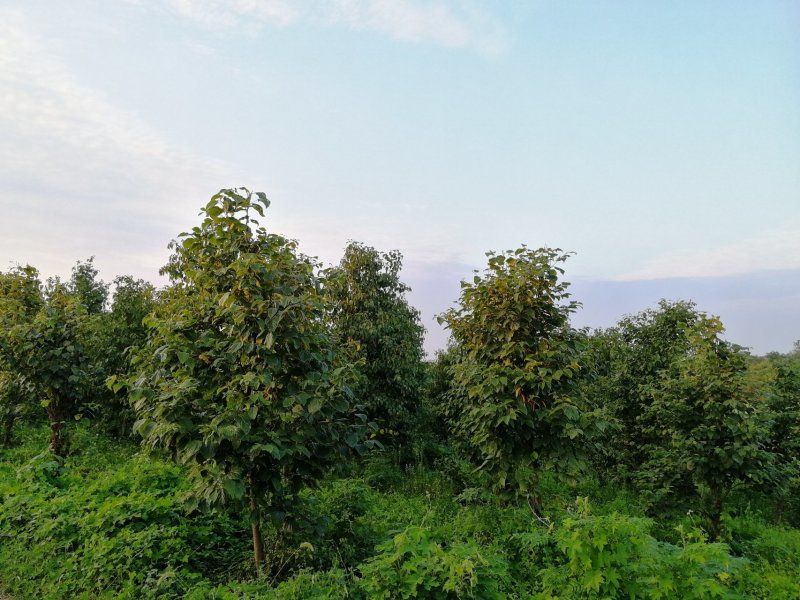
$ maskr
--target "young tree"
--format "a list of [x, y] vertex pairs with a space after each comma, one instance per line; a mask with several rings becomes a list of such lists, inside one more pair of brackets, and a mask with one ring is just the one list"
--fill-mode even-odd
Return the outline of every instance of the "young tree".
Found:
[[18, 417], [30, 406], [34, 393], [31, 385], [24, 377], [11, 352], [9, 333], [13, 327], [30, 322], [43, 303], [41, 287], [38, 272], [31, 266], [15, 268], [6, 273], [0, 273], [0, 416], [3, 428], [3, 446], [7, 448], [12, 446], [14, 424]]
[[31, 318], [17, 320], [6, 333], [3, 348], [5, 359], [13, 372], [20, 375], [44, 397], [42, 404], [46, 409], [51, 428], [50, 447], [53, 453], [62, 457], [66, 455], [67, 441], [63, 431], [66, 423], [75, 413], [80, 403], [88, 377], [88, 360], [83, 344], [86, 322], [86, 310], [66, 288], [61, 282], [56, 279], [50, 281], [46, 290], [44, 303]]
[[281, 502], [304, 485], [314, 483], [334, 457], [360, 445], [364, 420], [353, 418], [349, 391], [350, 367], [337, 362], [335, 344], [324, 323], [325, 310], [313, 261], [297, 253], [297, 243], [266, 231], [253, 217], [269, 205], [265, 195], [238, 189], [221, 191], [202, 209], [203, 222], [172, 245], [174, 253], [164, 270], [173, 282], [146, 323], [150, 330], [146, 346], [134, 355], [135, 374], [128, 380], [131, 401], [139, 419], [134, 426], [148, 446], [170, 449], [178, 461], [188, 465], [197, 501], [208, 505], [232, 504], [243, 508], [249, 504], [256, 566], [260, 567], [265, 559], [259, 521], [265, 509], [282, 507]]
[[488, 267], [483, 274], [476, 274], [472, 282], [462, 282], [460, 305], [441, 316], [459, 346], [458, 361], [453, 368], [455, 382], [462, 390], [462, 403], [456, 420], [458, 433], [474, 447], [483, 468], [491, 474], [498, 490], [529, 498], [539, 510], [535, 485], [539, 471], [558, 467], [565, 473], [574, 473], [580, 464], [581, 440], [591, 423], [590, 416], [583, 412], [573, 396], [575, 378], [581, 367], [582, 336], [569, 325], [569, 316], [579, 305], [569, 299], [568, 284], [558, 280], [563, 270], [559, 265], [569, 257], [559, 250], [546, 248], [534, 250], [523, 248], [501, 254], [489, 253]]
[[776, 502], [776, 511], [778, 519], [782, 519], [784, 511], [788, 508], [794, 512], [793, 516], [796, 520], [800, 515], [800, 353], [796, 342], [794, 354], [772, 356], [769, 361], [772, 378], [768, 385], [767, 403], [771, 420], [768, 448], [775, 456], [776, 480], [770, 491]]
[[711, 538], [716, 540], [721, 530], [721, 519], [726, 498], [735, 484], [760, 482], [767, 475], [772, 456], [765, 448], [768, 432], [763, 412], [759, 411], [759, 390], [754, 388], [747, 371], [747, 354], [742, 348], [720, 339], [724, 329], [719, 319], [702, 315], [687, 331], [688, 351], [663, 374], [662, 380], [653, 391], [653, 401], [643, 416], [648, 432], [653, 435], [660, 435], [666, 442], [647, 462], [646, 468], [680, 469], [689, 473], [702, 502], [702, 510], [709, 520]]
[[364, 405], [369, 415], [388, 435], [382, 436], [385, 441], [390, 436], [399, 436], [401, 443], [409, 437], [415, 415], [419, 408], [425, 380], [423, 341], [424, 329], [420, 322], [419, 312], [408, 304], [404, 294], [410, 289], [399, 278], [403, 256], [397, 251], [383, 253], [357, 242], [351, 242], [347, 247], [339, 266], [328, 270], [326, 277], [326, 293], [331, 306], [331, 318], [334, 332], [344, 347], [349, 349], [352, 361], [360, 363], [360, 380], [354, 392], [359, 403]]
[[673, 495], [677, 489], [689, 493], [692, 485], [685, 471], [642, 468], [653, 450], [661, 446], [664, 437], [645, 428], [641, 417], [652, 403], [652, 388], [661, 381], [662, 375], [677, 360], [685, 356], [690, 346], [686, 328], [696, 323], [701, 316], [693, 302], [660, 300], [657, 309], [649, 309], [634, 315], [626, 316], [614, 327], [590, 335], [586, 359], [595, 378], [583, 383], [583, 393], [591, 398], [593, 403], [603, 408], [616, 427], [610, 428], [603, 442], [603, 452], [595, 456], [595, 462], [614, 471], [615, 475], [624, 481], [633, 482], [655, 499]]
[[93, 355], [95, 359], [95, 382], [103, 385], [95, 391], [96, 398], [103, 400], [102, 405], [104, 424], [112, 431], [118, 434], [128, 434], [133, 421], [133, 412], [124, 394], [112, 394], [105, 384], [108, 377], [123, 380], [129, 377], [131, 370], [130, 359], [133, 352], [144, 345], [147, 339], [147, 329], [143, 320], [155, 309], [157, 294], [155, 288], [148, 282], [128, 276], [121, 276], [114, 279], [114, 290], [111, 310], [98, 316], [95, 321], [95, 329]]

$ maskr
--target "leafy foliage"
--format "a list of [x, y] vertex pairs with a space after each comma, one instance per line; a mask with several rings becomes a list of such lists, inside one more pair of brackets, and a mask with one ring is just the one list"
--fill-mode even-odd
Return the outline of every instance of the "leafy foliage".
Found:
[[74, 445], [84, 460], [78, 464], [68, 461], [65, 466], [45, 453], [21, 462], [20, 468], [6, 476], [0, 486], [0, 579], [22, 598], [32, 597], [57, 600], [67, 597], [90, 598], [178, 598], [199, 579], [201, 572], [211, 575], [239, 562], [248, 542], [244, 523], [238, 523], [222, 513], [189, 517], [184, 510], [182, 498], [186, 491], [187, 481], [178, 469], [157, 459], [130, 456], [130, 450], [79, 427]]
[[83, 306], [88, 314], [95, 315], [102, 313], [107, 303], [109, 292], [109, 286], [97, 278], [99, 272], [93, 264], [94, 256], [84, 261], [80, 261], [73, 267], [70, 280], [67, 284], [67, 290], [76, 297]]
[[0, 418], [2, 419], [3, 437], [2, 445], [7, 448], [12, 446], [14, 425], [18, 417], [30, 411], [35, 391], [30, 381], [26, 379], [15, 360], [12, 339], [9, 334], [14, 327], [30, 321], [43, 304], [41, 285], [37, 271], [32, 266], [14, 268], [6, 273], [0, 273]]
[[345, 347], [349, 348], [352, 362], [359, 363], [360, 379], [355, 391], [358, 402], [364, 405], [369, 415], [383, 431], [381, 439], [385, 441], [400, 436], [400, 443], [407, 441], [422, 399], [425, 372], [422, 362], [424, 329], [420, 323], [419, 312], [408, 304], [404, 294], [410, 290], [399, 278], [403, 256], [397, 251], [383, 253], [357, 242], [350, 242], [339, 265], [326, 272], [326, 294], [330, 303], [331, 319], [334, 331]]
[[562, 565], [546, 567], [541, 573], [543, 590], [534, 597], [542, 599], [566, 598], [633, 598], [664, 599], [671, 598], [704, 599], [731, 597], [735, 576], [744, 566], [745, 561], [731, 557], [726, 546], [719, 544], [707, 544], [699, 531], [681, 532], [681, 544], [677, 546], [657, 541], [649, 533], [652, 525], [649, 520], [616, 514], [597, 516], [591, 514], [586, 499], [578, 500], [576, 516], [567, 517], [553, 536], [559, 550], [567, 561]]
[[652, 403], [652, 389], [660, 383], [663, 373], [688, 352], [687, 327], [696, 323], [700, 316], [693, 302], [669, 302], [662, 299], [657, 308], [624, 317], [615, 328], [596, 332], [589, 339], [589, 350], [586, 357], [595, 378], [583, 383], [583, 392], [594, 404], [603, 408], [616, 427], [609, 429], [603, 441], [603, 450], [593, 457], [597, 465], [622, 481], [634, 483], [655, 500], [674, 491], [680, 495], [692, 489], [685, 470], [642, 468], [649, 458], [648, 450], [657, 447], [664, 438], [661, 434], [646, 426], [643, 417]]
[[180, 463], [188, 464], [196, 501], [209, 506], [251, 504], [256, 564], [260, 562], [259, 510], [264, 507], [283, 512], [287, 498], [318, 478], [331, 459], [359, 446], [364, 431], [363, 420], [353, 419], [350, 401], [350, 367], [338, 362], [334, 341], [324, 327], [324, 306], [312, 261], [296, 253], [296, 243], [260, 228], [253, 217], [269, 205], [264, 195], [224, 189], [205, 206], [203, 223], [172, 245], [175, 252], [165, 270], [173, 285], [163, 292], [162, 301], [146, 322], [151, 331], [146, 345], [135, 355], [136, 374], [128, 380], [132, 402], [139, 419], [135, 426], [149, 447], [169, 448]]
[[379, 547], [380, 553], [361, 567], [362, 578], [359, 584], [369, 598], [400, 598], [441, 599], [479, 598], [489, 600], [507, 598], [501, 590], [509, 583], [506, 563], [502, 559], [469, 544], [454, 544], [446, 548], [430, 539], [428, 532], [420, 527], [412, 527], [395, 536], [390, 542]]
[[759, 390], [753, 388], [747, 372], [747, 356], [741, 348], [720, 339], [723, 328], [719, 320], [702, 316], [688, 333], [689, 352], [675, 362], [653, 394], [654, 400], [644, 416], [651, 434], [663, 436], [668, 441], [653, 451], [648, 467], [665, 470], [684, 470], [690, 473], [693, 483], [703, 499], [703, 508], [710, 520], [710, 531], [713, 539], [719, 535], [724, 501], [737, 482], [758, 482], [766, 476], [772, 456], [765, 449], [767, 434], [766, 422], [758, 411]]
[[155, 288], [145, 281], [128, 276], [121, 276], [114, 279], [114, 290], [111, 310], [95, 317], [93, 324], [92, 346], [90, 350], [94, 365], [92, 393], [96, 411], [100, 414], [105, 427], [117, 434], [129, 434], [135, 418], [125, 393], [115, 393], [107, 387], [107, 380], [111, 378], [113, 388], [117, 381], [130, 378], [132, 368], [130, 362], [132, 355], [147, 342], [147, 329], [143, 321], [156, 308], [157, 296]]
[[776, 501], [777, 517], [782, 518], [787, 515], [796, 525], [800, 524], [800, 353], [796, 352], [792, 355], [772, 357], [768, 364], [775, 372], [768, 385], [767, 402], [771, 423], [767, 448], [775, 458], [775, 483], [770, 490]]
[[459, 361], [453, 368], [455, 382], [461, 391], [461, 405], [457, 406], [456, 431], [473, 446], [484, 469], [491, 473], [498, 490], [510, 489], [514, 494], [528, 496], [534, 493], [533, 485], [538, 471], [557, 467], [574, 476], [580, 463], [581, 440], [591, 423], [572, 395], [575, 379], [581, 368], [581, 335], [569, 326], [569, 316], [577, 307], [577, 303], [569, 300], [568, 284], [558, 280], [564, 270], [559, 266], [568, 256], [555, 249], [530, 250], [524, 247], [504, 254], [489, 253], [488, 269], [482, 274], [476, 274], [472, 282], [462, 282], [460, 305], [441, 316], [459, 347]]
[[[4, 361], [15, 376], [21, 377], [44, 397], [41, 404], [45, 407], [51, 426], [50, 448], [57, 455], [65, 455], [67, 448], [62, 431], [67, 421], [76, 415], [89, 376], [88, 359], [84, 345], [86, 329], [85, 308], [71, 295], [60, 281], [54, 279], [48, 286], [44, 300], [33, 316], [27, 311], [16, 312], [11, 325], [3, 337], [3, 347]], [[38, 287], [35, 281], [29, 280], [26, 285], [32, 295]]]
[[[116, 278], [112, 305], [92, 259], [78, 263], [66, 285], [54, 277], [44, 287], [32, 266], [0, 273], [0, 410], [6, 440], [0, 451], [0, 596], [46, 598], [219, 598], [223, 599], [532, 598], [799, 598], [800, 582], [800, 480], [800, 352], [756, 358], [722, 338], [723, 325], [688, 302], [667, 302], [593, 334], [573, 330], [568, 320], [576, 307], [561, 276], [566, 253], [549, 249], [490, 252], [488, 268], [463, 285], [459, 306], [441, 316], [455, 338], [435, 362], [422, 363], [420, 314], [408, 304], [400, 277], [401, 256], [352, 242], [339, 266], [321, 274], [315, 261], [299, 253], [296, 242], [269, 232], [257, 223], [268, 203], [262, 194], [224, 189], [205, 206], [201, 224], [181, 236], [165, 269], [172, 283], [163, 291], [130, 277]], [[349, 458], [376, 443], [375, 438], [391, 441], [394, 451]], [[132, 424], [144, 440], [145, 454], [126, 436]], [[357, 406], [361, 402], [381, 421], [381, 434]], [[70, 421], [70, 452], [61, 429]], [[49, 428], [35, 407], [47, 407]], [[42, 449], [48, 434], [55, 454]], [[594, 472], [583, 460], [590, 448]], [[258, 569], [251, 569], [250, 543]]]

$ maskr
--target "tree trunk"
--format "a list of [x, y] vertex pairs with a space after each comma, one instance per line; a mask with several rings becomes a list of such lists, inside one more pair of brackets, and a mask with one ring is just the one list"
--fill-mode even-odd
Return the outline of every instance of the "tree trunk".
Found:
[[251, 489], [251, 519], [252, 535], [254, 555], [254, 560], [257, 572], [260, 572], [264, 562], [264, 550], [260, 524], [260, 514], [255, 496], [255, 491]]
[[711, 542], [716, 542], [721, 534], [721, 516], [723, 511], [724, 499], [724, 495], [720, 487], [711, 487], [711, 508], [709, 517], [710, 521], [710, 527], [709, 536]]
[[66, 456], [66, 447], [65, 447], [63, 431], [65, 424], [65, 420], [63, 408], [57, 396], [51, 393], [49, 399], [50, 401], [47, 407], [47, 412], [51, 430], [50, 441], [50, 448], [53, 454], [62, 458]]
[[785, 505], [785, 499], [779, 490], [778, 497], [774, 500], [773, 509], [773, 520], [779, 525], [783, 525], [783, 520]]
[[13, 428], [16, 416], [12, 409], [8, 414], [6, 414], [3, 420], [3, 447], [8, 449], [12, 447], [13, 443]]

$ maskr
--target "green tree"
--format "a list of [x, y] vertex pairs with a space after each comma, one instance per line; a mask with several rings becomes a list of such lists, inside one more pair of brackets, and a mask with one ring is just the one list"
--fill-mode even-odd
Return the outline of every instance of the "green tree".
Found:
[[540, 470], [558, 468], [562, 474], [574, 475], [581, 464], [582, 440], [592, 422], [591, 415], [582, 411], [573, 394], [577, 375], [581, 368], [582, 335], [570, 326], [569, 317], [579, 304], [569, 299], [568, 284], [559, 280], [564, 271], [559, 265], [570, 256], [557, 249], [544, 248], [535, 250], [522, 248], [500, 254], [489, 253], [488, 267], [482, 274], [476, 273], [472, 282], [462, 282], [460, 305], [440, 317], [450, 330], [459, 348], [458, 362], [453, 366], [454, 382], [460, 387], [462, 401], [455, 419], [457, 433], [472, 445], [483, 468], [492, 475], [497, 488], [533, 500], [535, 509], [539, 509], [535, 486]]
[[435, 356], [435, 360], [429, 364], [428, 383], [426, 393], [430, 413], [430, 427], [438, 438], [449, 443], [458, 442], [458, 440], [448, 440], [449, 432], [456, 429], [462, 406], [461, 389], [454, 383], [455, 373], [455, 367], [459, 361], [459, 349], [451, 340], [446, 349], [438, 351]]
[[3, 446], [7, 448], [12, 446], [14, 425], [18, 417], [30, 407], [34, 392], [29, 381], [25, 379], [11, 352], [9, 333], [13, 327], [30, 322], [43, 303], [41, 285], [38, 272], [31, 266], [15, 268], [6, 273], [0, 273], [0, 414], [3, 430]]
[[663, 373], [662, 380], [653, 391], [653, 401], [643, 416], [647, 433], [660, 436], [667, 442], [652, 451], [643, 468], [654, 469], [682, 470], [688, 472], [701, 499], [702, 512], [708, 517], [711, 537], [716, 540], [721, 531], [721, 519], [726, 499], [735, 484], [760, 482], [769, 472], [772, 455], [766, 451], [768, 425], [760, 408], [760, 390], [755, 387], [747, 369], [748, 355], [742, 348], [721, 339], [724, 329], [718, 318], [702, 316], [687, 330], [688, 351]]
[[114, 289], [111, 310], [98, 316], [95, 322], [95, 330], [93, 354], [96, 360], [95, 381], [103, 384], [94, 392], [98, 399], [102, 398], [103, 423], [106, 427], [117, 434], [128, 434], [133, 421], [133, 412], [124, 393], [112, 393], [105, 384], [108, 377], [123, 380], [130, 376], [131, 369], [130, 360], [133, 352], [145, 345], [147, 338], [147, 328], [143, 321], [155, 308], [157, 300], [157, 293], [153, 285], [143, 280], [127, 276], [120, 276], [114, 279]]
[[51, 279], [46, 287], [44, 303], [32, 317], [17, 320], [6, 333], [3, 345], [3, 352], [12, 372], [21, 376], [44, 397], [42, 404], [46, 410], [51, 427], [50, 448], [53, 453], [62, 457], [66, 455], [68, 443], [63, 430], [69, 419], [75, 416], [82, 400], [89, 375], [89, 362], [83, 343], [85, 338], [86, 310], [58, 279]]
[[397, 251], [383, 253], [357, 242], [350, 242], [339, 265], [326, 272], [326, 291], [331, 307], [331, 317], [334, 333], [349, 351], [352, 360], [359, 363], [360, 379], [355, 391], [359, 404], [364, 405], [369, 415], [387, 435], [381, 437], [385, 440], [390, 436], [399, 436], [401, 443], [407, 441], [416, 414], [419, 409], [425, 380], [423, 341], [424, 329], [420, 322], [419, 311], [409, 305], [405, 297], [409, 289], [399, 278], [403, 256]]
[[777, 518], [782, 520], [785, 509], [789, 508], [796, 523], [800, 516], [800, 354], [795, 350], [793, 354], [773, 357], [768, 362], [773, 371], [768, 389], [767, 400], [771, 423], [768, 448], [775, 456], [776, 478], [777, 485], [771, 486], [771, 494], [775, 498]]
[[582, 382], [582, 393], [595, 405], [603, 409], [615, 427], [609, 428], [603, 440], [602, 451], [594, 455], [594, 462], [603, 470], [607, 470], [625, 482], [634, 483], [654, 501], [673, 496], [679, 490], [683, 493], [691, 492], [691, 483], [685, 471], [642, 469], [651, 451], [662, 443], [663, 438], [659, 433], [645, 427], [642, 417], [652, 403], [652, 390], [661, 380], [663, 373], [688, 352], [690, 347], [686, 328], [696, 323], [700, 316], [694, 302], [661, 300], [657, 308], [626, 316], [613, 328], [594, 332], [588, 339], [588, 351], [585, 356], [592, 377]]
[[95, 315], [103, 312], [107, 303], [109, 291], [109, 286], [97, 278], [99, 272], [93, 264], [94, 256], [84, 261], [78, 261], [72, 270], [71, 277], [67, 285], [68, 291], [76, 296], [85, 307], [88, 314]]
[[350, 365], [338, 363], [335, 344], [324, 323], [325, 309], [313, 261], [297, 253], [297, 243], [267, 231], [253, 218], [269, 205], [265, 195], [238, 189], [221, 191], [202, 209], [203, 221], [171, 246], [175, 251], [164, 271], [172, 281], [153, 314], [145, 320], [150, 330], [147, 343], [135, 356], [136, 373], [128, 380], [131, 401], [139, 419], [134, 426], [148, 446], [168, 448], [179, 462], [187, 464], [197, 502], [210, 506], [228, 503], [243, 508], [249, 504], [256, 566], [265, 561], [260, 523], [263, 512], [284, 509], [286, 499], [305, 485], [314, 483], [337, 456], [359, 446], [364, 432], [363, 419], [354, 418], [349, 393]]

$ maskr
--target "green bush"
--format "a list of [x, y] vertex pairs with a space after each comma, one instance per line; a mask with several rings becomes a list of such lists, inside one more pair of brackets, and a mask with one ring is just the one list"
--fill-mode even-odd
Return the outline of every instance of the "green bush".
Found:
[[362, 578], [359, 584], [369, 599], [415, 598], [444, 600], [465, 598], [498, 599], [508, 598], [505, 591], [510, 583], [507, 564], [500, 556], [471, 544], [456, 543], [445, 547], [431, 539], [428, 530], [420, 527], [411, 527], [379, 547], [380, 553], [360, 567]]
[[49, 453], [38, 455], [18, 469], [12, 481], [5, 482], [0, 499], [0, 579], [14, 593], [26, 598], [162, 598], [179, 597], [204, 574], [208, 576], [221, 575], [230, 564], [241, 560], [241, 546], [246, 550], [249, 542], [246, 529], [222, 513], [187, 515], [182, 500], [187, 488], [185, 478], [179, 469], [154, 458], [135, 456], [116, 465], [94, 469], [84, 466], [78, 459], [93, 456], [93, 447], [82, 447], [80, 455], [64, 463]]
[[561, 556], [551, 565], [540, 571], [542, 590], [536, 597], [541, 599], [566, 598], [639, 598], [658, 599], [669, 598], [698, 599], [731, 597], [736, 577], [746, 561], [730, 556], [727, 545], [707, 542], [700, 531], [682, 532], [682, 544], [678, 546], [658, 541], [649, 534], [653, 523], [648, 519], [615, 514], [597, 516], [591, 515], [587, 499], [579, 499], [575, 515], [566, 518], [551, 534]]

